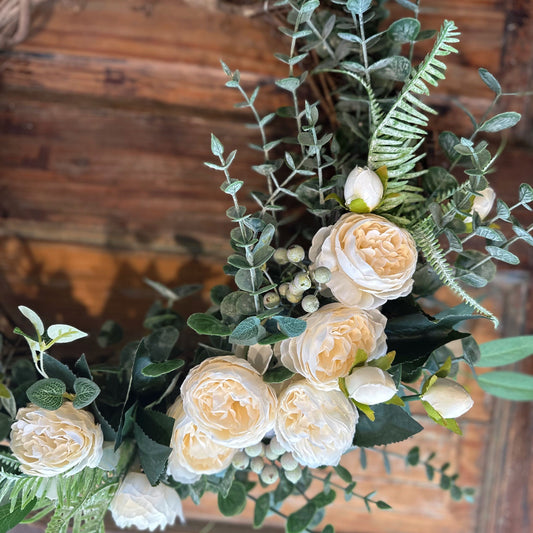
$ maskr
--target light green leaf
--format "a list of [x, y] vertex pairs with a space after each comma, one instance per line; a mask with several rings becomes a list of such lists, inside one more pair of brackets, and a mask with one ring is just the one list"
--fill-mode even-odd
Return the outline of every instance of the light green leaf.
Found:
[[289, 337], [296, 337], [300, 335], [305, 331], [306, 327], [306, 322], [303, 320], [290, 317], [280, 316], [274, 316], [273, 319], [277, 321], [278, 325], [281, 332]]
[[35, 329], [38, 334], [41, 335], [44, 333], [44, 326], [42, 321], [38, 315], [32, 310], [27, 307], [23, 306], [19, 306], [18, 308], [21, 313], [31, 322]]
[[516, 265], [520, 263], [520, 259], [516, 255], [509, 251], [505, 249], [494, 246], [486, 246], [486, 249], [492, 257], [501, 261], [509, 264]]
[[500, 84], [496, 78], [485, 68], [479, 68], [478, 71], [480, 76], [482, 80], [492, 91], [498, 95], [502, 94], [502, 89]]
[[224, 148], [222, 144], [219, 140], [215, 135], [211, 134], [211, 150], [213, 154], [214, 155], [218, 157], [223, 155], [224, 149]]
[[530, 184], [526, 183], [524, 183], [520, 185], [519, 192], [519, 199], [522, 204], [532, 203], [533, 199], [533, 188]]
[[514, 126], [520, 121], [521, 117], [520, 113], [514, 112], [504, 112], [493, 117], [484, 122], [479, 129], [480, 131], [491, 132], [497, 132]]
[[380, 77], [396, 81], [403, 81], [407, 80], [411, 71], [411, 63], [407, 58], [400, 56], [391, 56], [378, 61], [370, 66], [368, 71]]
[[520, 336], [501, 339], [496, 340], [485, 343], [480, 346], [481, 357], [475, 366], [480, 367], [496, 367], [514, 363], [519, 361], [533, 354], [533, 335], [527, 336]]
[[350, 12], [354, 12], [361, 15], [367, 11], [370, 7], [372, 3], [372, 0], [347, 0], [346, 7]]
[[64, 324], [55, 324], [50, 326], [47, 330], [47, 335], [56, 343], [66, 343], [74, 341], [84, 337], [88, 336], [88, 334], [79, 330], [75, 327]]
[[232, 343], [244, 345], [249, 345], [256, 344], [259, 338], [263, 335], [265, 329], [261, 326], [260, 321], [257, 317], [253, 316], [254, 317], [249, 317], [239, 323], [232, 332], [229, 339]]
[[497, 397], [515, 401], [533, 401], [533, 376], [517, 372], [507, 371], [494, 371], [482, 375], [478, 377], [478, 382], [481, 388], [490, 394]]
[[397, 43], [407, 43], [415, 41], [420, 31], [421, 24], [417, 19], [411, 18], [403, 18], [392, 23], [387, 32], [390, 38]]

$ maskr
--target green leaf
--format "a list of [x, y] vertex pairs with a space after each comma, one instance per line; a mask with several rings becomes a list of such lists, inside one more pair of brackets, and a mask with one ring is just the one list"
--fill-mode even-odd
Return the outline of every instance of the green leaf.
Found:
[[289, 379], [295, 374], [288, 369], [282, 366], [278, 366], [267, 371], [263, 376], [263, 380], [267, 383], [280, 383]]
[[264, 246], [253, 253], [253, 263], [255, 268], [258, 268], [262, 266], [271, 258], [275, 251], [274, 247], [268, 246]]
[[479, 131], [493, 132], [497, 132], [514, 126], [520, 121], [521, 117], [520, 113], [514, 112], [504, 112], [493, 117], [484, 122], [479, 129]]
[[38, 334], [41, 335], [44, 333], [44, 326], [42, 321], [38, 315], [32, 310], [27, 307], [23, 306], [19, 306], [18, 308], [21, 313], [31, 322], [35, 329]]
[[233, 180], [230, 182], [224, 182], [220, 187], [221, 190], [227, 194], [231, 195], [235, 195], [241, 188], [244, 183], [243, 181], [239, 180]]
[[253, 521], [253, 527], [256, 529], [260, 528], [268, 514], [270, 510], [271, 500], [271, 493], [265, 493], [260, 496], [256, 499], [255, 505]]
[[80, 409], [89, 405], [97, 398], [100, 393], [100, 387], [93, 381], [89, 379], [81, 377], [76, 379], [73, 386], [76, 395], [73, 404], [74, 408]]
[[357, 446], [364, 447], [370, 447], [398, 442], [404, 440], [421, 431], [423, 427], [400, 407], [395, 405], [379, 404], [372, 407], [375, 413], [375, 421], [373, 422], [366, 417], [361, 417], [357, 426], [353, 443]]
[[497, 397], [515, 401], [533, 401], [533, 376], [517, 372], [507, 371], [494, 371], [478, 376], [478, 383], [481, 388], [490, 394]]
[[112, 320], [107, 320], [102, 326], [99, 333], [97, 337], [97, 341], [98, 345], [102, 348], [106, 348], [112, 345], [121, 341], [123, 336], [123, 331], [120, 325]]
[[394, 42], [401, 43], [407, 43], [415, 41], [420, 31], [421, 24], [417, 19], [411, 18], [403, 18], [392, 23], [386, 32]]
[[220, 512], [225, 516], [232, 516], [240, 514], [246, 506], [247, 492], [245, 487], [241, 482], [235, 481], [231, 487], [226, 497], [224, 497], [220, 492], [217, 499]]
[[392, 507], [390, 505], [385, 502], [381, 500], [380, 500], [376, 502], [376, 505], [379, 509], [384, 510], [392, 509]]
[[486, 249], [489, 254], [496, 259], [509, 264], [516, 265], [520, 264], [520, 259], [514, 254], [506, 249], [495, 246], [486, 246]]
[[138, 448], [139, 458], [143, 469], [151, 484], [155, 486], [158, 482], [165, 471], [166, 462], [171, 452], [171, 448], [160, 444], [147, 436], [139, 424], [135, 421], [133, 425], [135, 438]]
[[231, 265], [239, 269], [245, 269], [243, 270], [254, 268], [254, 265], [250, 265], [250, 264], [244, 256], [237, 254], [233, 254], [228, 257], [227, 262]]
[[182, 367], [185, 363], [185, 361], [181, 359], [174, 359], [162, 362], [158, 362], [150, 364], [145, 367], [141, 371], [143, 375], [150, 377], [157, 377], [174, 371]]
[[514, 363], [524, 359], [533, 353], [533, 335], [521, 336], [499, 339], [485, 343], [480, 346], [481, 357], [475, 366], [480, 367], [496, 367]]
[[211, 134], [211, 150], [214, 156], [221, 157], [224, 151], [224, 148], [222, 144], [217, 137], [213, 134]]
[[519, 191], [519, 199], [522, 204], [525, 204], [533, 202], [533, 188], [530, 184], [526, 183], [522, 183], [520, 186]]
[[3, 413], [0, 412], [0, 440], [4, 439], [9, 435], [11, 427], [12, 422], [11, 418], [7, 414]]
[[235, 278], [235, 282], [239, 288], [244, 291], [251, 292], [255, 291], [259, 287], [260, 287], [263, 281], [263, 275], [261, 269], [241, 269], [236, 273]]
[[352, 475], [349, 470], [344, 467], [340, 465], [336, 465], [334, 469], [336, 473], [343, 481], [347, 483], [351, 483], [353, 480]]
[[66, 391], [66, 386], [64, 382], [56, 378], [45, 379], [40, 380], [31, 385], [26, 392], [29, 400], [38, 406], [48, 410], [56, 410], [60, 408], [64, 400], [63, 395]]
[[317, 508], [315, 504], [309, 501], [307, 504], [297, 511], [290, 514], [287, 519], [286, 526], [286, 533], [299, 533], [305, 530], [309, 525], [312, 521], [314, 516], [317, 511]]
[[276, 321], [281, 332], [289, 337], [296, 337], [300, 335], [305, 331], [306, 327], [306, 322], [303, 320], [290, 317], [280, 316], [275, 316], [271, 318]]
[[498, 95], [502, 94], [502, 89], [500, 84], [496, 78], [485, 68], [479, 68], [478, 71], [480, 76], [482, 80], [492, 91]]
[[258, 318], [254, 316], [255, 317], [249, 317], [239, 323], [231, 333], [229, 340], [232, 343], [243, 345], [249, 345], [256, 344], [260, 336], [262, 336], [264, 332], [264, 328], [262, 327]]
[[160, 327], [145, 338], [145, 345], [150, 355], [150, 359], [157, 362], [161, 362], [167, 360], [171, 355], [180, 334], [178, 329], [173, 326], [169, 325]]
[[47, 335], [56, 343], [66, 343], [74, 341], [87, 336], [88, 334], [79, 330], [75, 327], [64, 324], [55, 324], [50, 326], [47, 330]]
[[297, 90], [301, 83], [299, 78], [295, 77], [290, 77], [274, 81], [277, 86], [290, 92], [293, 92]]
[[409, 77], [411, 70], [411, 63], [407, 58], [400, 56], [391, 56], [378, 61], [370, 66], [368, 71], [382, 78], [398, 81], [406, 81]]
[[327, 525], [326, 525], [322, 531], [322, 533], [335, 533], [335, 530], [333, 526], [329, 524]]
[[211, 289], [210, 293], [210, 297], [214, 305], [220, 305], [225, 296], [226, 296], [232, 291], [230, 287], [226, 285], [216, 285]]
[[408, 453], [406, 457], [406, 463], [411, 466], [415, 466], [419, 463], [420, 457], [420, 450], [418, 446], [414, 446], [416, 447], [411, 448]]
[[227, 336], [231, 334], [231, 328], [211, 315], [203, 313], [195, 313], [188, 318], [187, 323], [190, 328], [202, 335]]
[[14, 509], [12, 511], [10, 502], [0, 508], [0, 533], [5, 533], [11, 530], [17, 525], [30, 513], [37, 503], [37, 499], [35, 498], [26, 503], [26, 504], [23, 508], [21, 500], [17, 502]]
[[396, 2], [405, 8], [415, 12], [418, 12], [419, 8], [417, 4], [408, 0], [396, 0]]
[[350, 12], [354, 12], [361, 15], [367, 11], [370, 7], [372, 3], [372, 0], [348, 0], [346, 3], [346, 7]]

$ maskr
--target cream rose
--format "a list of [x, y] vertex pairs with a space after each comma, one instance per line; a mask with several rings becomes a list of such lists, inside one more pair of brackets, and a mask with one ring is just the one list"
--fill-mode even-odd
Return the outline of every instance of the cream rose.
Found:
[[185, 414], [182, 401], [180, 397], [168, 410], [167, 415], [175, 419], [170, 445], [172, 451], [168, 459], [167, 471], [176, 481], [184, 483], [193, 483], [199, 479], [202, 474], [214, 474], [225, 470], [231, 463], [236, 450], [213, 441], [211, 437], [197, 427]]
[[429, 388], [421, 397], [422, 400], [428, 403], [445, 419], [456, 418], [467, 412], [473, 405], [473, 400], [467, 391], [458, 383], [454, 380], [449, 378], [437, 378], [435, 382]]
[[184, 411], [193, 423], [217, 442], [233, 448], [241, 448], [258, 443], [274, 425], [277, 401], [276, 396], [272, 388], [262, 380], [261, 375], [246, 361], [234, 356], [221, 356], [208, 359], [192, 369], [182, 385], [181, 390]]
[[32, 404], [27, 407], [19, 409], [11, 429], [10, 446], [13, 453], [21, 463], [21, 470], [28, 475], [44, 477], [50, 477], [62, 474], [69, 476], [77, 473], [86, 467], [92, 468], [97, 467], [102, 457], [103, 434], [99, 425], [95, 424], [93, 415], [87, 411], [75, 409], [71, 402], [65, 402], [59, 409], [52, 411], [44, 409]]
[[351, 401], [338, 391], [326, 391], [316, 388], [308, 381], [301, 379], [288, 385], [279, 398], [278, 414], [276, 419], [275, 432], [278, 440], [282, 447], [291, 452], [300, 464], [314, 468], [324, 465], [337, 465], [343, 455], [352, 444], [356, 424], [358, 420], [358, 414]]
[[124, 479], [111, 502], [109, 509], [117, 526], [121, 528], [135, 527], [141, 530], [148, 530], [153, 531], [158, 527], [162, 530], [167, 526], [174, 524], [177, 517], [184, 523], [181, 500], [174, 489], [162, 484], [153, 487], [143, 473], [129, 472]]
[[396, 394], [397, 389], [393, 379], [388, 373], [379, 368], [370, 366], [362, 366], [354, 369], [352, 373], [345, 379], [345, 385], [350, 397], [360, 403], [368, 405], [373, 405], [385, 402], [391, 399]]
[[326, 266], [332, 273], [331, 280], [325, 284], [339, 302], [349, 306], [355, 306], [365, 309], [372, 309], [384, 304], [387, 300], [405, 296], [411, 292], [413, 282], [412, 277], [416, 267], [417, 255], [415, 243], [410, 234], [382, 217], [370, 214], [366, 215], [346, 213], [332, 226], [321, 228], [313, 238], [309, 256], [315, 267]]
[[326, 390], [338, 389], [338, 378], [347, 376], [353, 367], [358, 349], [364, 350], [370, 360], [382, 357], [387, 351], [385, 330], [386, 318], [377, 310], [367, 311], [333, 302], [322, 307], [317, 311], [305, 317], [307, 324], [306, 330], [300, 336], [287, 339], [280, 343], [281, 362], [287, 368], [302, 375], [316, 386]]

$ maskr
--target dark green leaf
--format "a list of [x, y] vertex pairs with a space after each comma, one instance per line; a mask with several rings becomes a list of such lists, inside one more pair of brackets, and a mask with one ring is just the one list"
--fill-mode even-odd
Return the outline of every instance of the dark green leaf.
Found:
[[244, 509], [246, 505], [247, 493], [244, 485], [236, 480], [231, 487], [226, 497], [219, 493], [218, 496], [218, 506], [221, 513], [225, 516], [233, 516], [241, 513]]
[[392, 23], [387, 32], [392, 40], [399, 43], [407, 43], [415, 41], [420, 31], [420, 23], [417, 19], [411, 18], [403, 18]]
[[520, 259], [514, 254], [508, 250], [503, 248], [500, 248], [496, 246], [486, 246], [486, 249], [489, 254], [496, 259], [509, 264], [516, 265], [520, 263]]
[[285, 381], [290, 378], [295, 374], [288, 369], [282, 366], [281, 366], [268, 370], [263, 376], [263, 380], [268, 383], [279, 383]]
[[74, 408], [81, 409], [89, 405], [97, 398], [100, 393], [100, 387], [93, 381], [89, 379], [81, 377], [76, 379], [73, 386], [76, 395], [73, 404]]
[[196, 313], [191, 315], [187, 321], [188, 326], [201, 335], [225, 336], [231, 334], [231, 328], [211, 315], [203, 313]]
[[372, 0], [348, 0], [346, 3], [346, 8], [351, 12], [361, 15], [367, 11], [370, 7], [372, 3]]
[[336, 498], [336, 492], [330, 489], [329, 491], [322, 491], [312, 498], [311, 502], [315, 504], [318, 509], [325, 507], [331, 504]]
[[480, 76], [483, 81], [492, 91], [498, 95], [502, 93], [501, 85], [497, 80], [487, 69], [483, 68], [479, 68], [478, 71]]
[[119, 324], [111, 320], [107, 320], [102, 326], [97, 338], [97, 342], [100, 347], [104, 348], [108, 347], [113, 344], [117, 343], [121, 341], [123, 336], [123, 331]]
[[44, 365], [44, 369], [49, 378], [56, 378], [64, 382], [68, 389], [72, 389], [74, 382], [76, 379], [76, 375], [71, 371], [69, 367], [46, 353], [42, 354]]
[[179, 337], [179, 330], [174, 327], [169, 325], [170, 326], [162, 326], [145, 338], [145, 345], [149, 353], [151, 360], [161, 362], [169, 358]]
[[9, 435], [11, 427], [12, 419], [8, 415], [4, 413], [0, 413], [0, 440], [4, 439]]
[[325, 527], [322, 531], [322, 533], [335, 533], [335, 530], [333, 526], [329, 524], [325, 526]]
[[340, 465], [338, 465], [334, 467], [334, 469], [337, 474], [344, 482], [349, 483], [353, 481], [352, 476], [349, 470]]
[[232, 343], [244, 345], [249, 345], [256, 344], [259, 338], [264, 332], [264, 328], [261, 327], [260, 320], [256, 317], [248, 317], [237, 325], [231, 334], [229, 339]]
[[253, 269], [239, 270], [235, 276], [235, 281], [237, 285], [241, 290], [249, 292], [253, 292], [259, 288], [263, 281], [263, 275], [261, 269]]
[[379, 445], [383, 445], [402, 441], [421, 431], [423, 427], [400, 407], [395, 405], [379, 404], [372, 407], [375, 414], [375, 421], [373, 422], [366, 417], [360, 417], [356, 430], [354, 440], [354, 445], [362, 447], [371, 447]]
[[232, 291], [230, 287], [226, 285], [216, 285], [211, 289], [210, 293], [210, 297], [214, 305], [220, 305], [224, 297]]
[[253, 521], [253, 528], [260, 528], [268, 514], [270, 510], [271, 500], [271, 493], [265, 493], [260, 496], [256, 499], [255, 505]]
[[420, 451], [418, 446], [417, 446], [410, 449], [406, 457], [406, 462], [408, 465], [415, 466], [419, 463], [420, 457]]
[[494, 371], [478, 376], [478, 383], [482, 389], [494, 396], [515, 401], [533, 401], [533, 375], [530, 375], [517, 372], [507, 371]]
[[166, 462], [171, 452], [171, 448], [160, 444], [146, 435], [138, 423], [134, 422], [134, 434], [136, 443], [138, 447], [139, 458], [142, 467], [151, 484], [155, 486], [158, 482], [165, 471]]
[[417, 4], [408, 0], [396, 0], [396, 2], [405, 8], [415, 12], [418, 12], [419, 8]]
[[465, 361], [470, 365], [476, 365], [480, 357], [480, 348], [477, 343], [473, 336], [469, 336], [461, 339], [462, 346], [464, 354]]
[[303, 320], [290, 317], [280, 316], [275, 316], [271, 318], [277, 321], [279, 328], [281, 332], [289, 337], [296, 337], [300, 335], [305, 331], [306, 327], [306, 322]]
[[56, 410], [60, 408], [64, 400], [63, 395], [66, 391], [66, 386], [64, 382], [57, 378], [41, 379], [29, 387], [26, 393], [30, 401], [38, 406], [48, 410]]
[[0, 533], [6, 533], [16, 526], [30, 513], [37, 503], [37, 499], [35, 498], [27, 503], [24, 507], [21, 507], [22, 501], [18, 501], [13, 511], [11, 511], [11, 503], [9, 502], [0, 508]]
[[142, 374], [149, 377], [157, 377], [174, 371], [182, 367], [185, 363], [185, 361], [181, 359], [174, 359], [162, 362], [158, 362], [154, 363], [148, 365], [142, 369]]
[[484, 122], [479, 129], [481, 131], [492, 132], [496, 132], [512, 127], [518, 123], [521, 118], [520, 114], [516, 112], [504, 112], [493, 117]]
[[480, 346], [480, 359], [474, 364], [479, 367], [496, 367], [514, 363], [524, 359], [533, 353], [533, 335], [522, 336], [499, 339], [485, 343]]
[[286, 533], [299, 533], [305, 530], [312, 520], [317, 510], [316, 504], [309, 502], [303, 507], [295, 512], [290, 514], [287, 519], [286, 526]]
[[376, 505], [379, 509], [384, 510], [391, 509], [392, 507], [388, 504], [385, 502], [381, 500], [380, 500], [376, 502]]
[[370, 66], [368, 71], [382, 78], [398, 81], [404, 81], [408, 79], [411, 69], [411, 64], [409, 60], [402, 56], [391, 56], [378, 61]]

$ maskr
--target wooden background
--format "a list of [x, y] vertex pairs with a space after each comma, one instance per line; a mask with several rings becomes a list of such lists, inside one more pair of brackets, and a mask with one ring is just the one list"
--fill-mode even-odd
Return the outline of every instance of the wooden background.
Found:
[[[285, 95], [271, 86], [273, 78], [286, 76], [285, 67], [272, 58], [272, 52], [286, 50], [272, 14], [261, 14], [261, 2], [142, 0], [88, 0], [79, 11], [70, 5], [50, 4], [40, 14], [29, 39], [14, 49], [2, 52], [0, 90], [0, 328], [4, 333], [23, 323], [15, 307], [24, 303], [51, 321], [66, 321], [95, 334], [106, 317], [120, 321], [130, 334], [140, 336], [142, 318], [154, 295], [142, 281], [145, 276], [172, 286], [199, 281], [205, 283], [204, 298], [183, 302], [184, 315], [207, 307], [207, 289], [225, 280], [221, 268], [228, 251], [227, 197], [218, 189], [220, 177], [201, 163], [210, 159], [209, 136], [213, 131], [229, 149], [239, 149], [234, 171], [259, 189], [264, 183], [248, 167], [258, 162], [256, 153], [245, 148], [255, 135], [243, 126], [250, 119], [246, 112], [232, 109], [238, 95], [223, 85], [226, 80], [218, 61], [222, 58], [232, 69], [239, 68], [246, 86], [262, 85], [258, 105], [264, 113], [283, 103]], [[378, 496], [394, 506], [394, 511], [367, 513], [358, 501], [336, 503], [328, 515], [340, 532], [418, 533], [423, 531], [465, 533], [521, 533], [531, 530], [533, 501], [531, 493], [533, 414], [531, 406], [487, 399], [470, 379], [476, 405], [462, 423], [465, 435], [461, 440], [431, 425], [420, 413], [420, 421], [431, 428], [417, 439], [394, 448], [401, 452], [416, 444], [461, 471], [461, 484], [480, 488], [475, 505], [453, 502], [418, 469], [406, 469], [399, 460], [393, 460], [393, 477], [385, 476], [380, 457], [370, 457], [368, 470], [362, 471], [355, 457], [347, 456], [363, 492], [378, 489]], [[450, 58], [449, 76], [431, 99], [442, 114], [430, 123], [434, 133], [447, 128], [469, 135], [468, 120], [452, 101], [457, 98], [480, 116], [492, 97], [478, 77], [477, 68], [483, 66], [499, 77], [506, 91], [533, 89], [533, 9], [530, 0], [424, 0], [421, 17], [424, 28], [438, 28], [444, 18], [453, 18], [462, 32], [461, 55]], [[519, 183], [532, 180], [533, 113], [531, 99], [506, 97], [499, 108], [521, 111], [524, 120], [512, 131], [507, 152], [501, 159], [492, 183], [504, 200], [514, 204]], [[503, 275], [490, 299], [493, 307], [503, 313], [505, 334], [533, 333], [533, 322], [528, 295], [533, 254], [530, 247], [516, 245], [515, 251], [523, 260], [520, 273]], [[185, 502], [189, 525], [175, 531], [199, 531], [205, 521], [220, 520], [214, 500], [207, 499], [200, 508]], [[228, 525], [217, 523], [213, 531], [249, 531], [251, 508]], [[76, 345], [95, 361], [106, 357], [92, 339]], [[481, 341], [499, 334], [486, 326], [476, 332]], [[390, 1], [394, 17], [410, 14]], [[519, 215], [526, 224], [531, 223], [531, 214], [523, 210]], [[278, 531], [279, 521], [272, 519], [269, 531]]]

